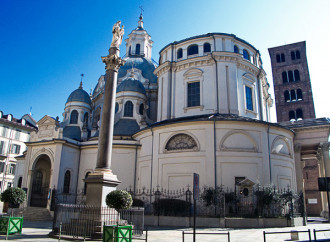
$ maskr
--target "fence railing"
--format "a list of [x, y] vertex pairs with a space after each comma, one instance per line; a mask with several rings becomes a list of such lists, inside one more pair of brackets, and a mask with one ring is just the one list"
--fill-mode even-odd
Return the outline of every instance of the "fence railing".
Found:
[[[273, 234], [291, 234], [291, 240], [299, 240], [299, 238], [298, 234], [301, 233], [308, 233], [309, 239], [308, 241], [311, 242], [311, 236], [310, 229], [309, 229], [305, 231], [289, 231], [273, 232], [269, 232], [263, 231], [263, 234], [264, 242], [266, 242], [266, 235]], [[294, 238], [293, 236], [294, 234]]]
[[126, 210], [122, 210], [118, 213], [115, 209], [107, 207], [98, 207], [82, 205], [60, 204], [56, 206], [54, 214], [53, 226], [52, 230], [53, 234], [59, 234], [61, 229], [61, 235], [71, 236], [74, 238], [82, 237], [83, 238], [88, 238], [95, 237], [96, 234], [101, 234], [103, 225], [132, 224], [137, 235], [138, 234], [142, 234], [144, 227], [144, 208], [134, 208]]
[[[227, 236], [227, 241], [230, 242], [230, 232], [216, 232], [212, 233], [200, 232], [196, 232], [195, 235], [208, 235], [208, 236], [211, 235], [216, 237], [216, 236], [218, 237], [223, 236]], [[185, 235], [194, 235], [194, 234], [195, 233], [191, 232], [182, 231], [182, 236], [183, 242], [185, 241]]]
[[[197, 215], [211, 217], [273, 217], [288, 216], [286, 217], [302, 216], [303, 210], [303, 197], [296, 195], [289, 189], [278, 189], [274, 187], [263, 187], [257, 186], [249, 188], [242, 188], [238, 186], [233, 190], [220, 187], [216, 189], [206, 187], [201, 190], [201, 194], [197, 201]], [[144, 207], [146, 215], [165, 216], [180, 216], [191, 217], [193, 214], [193, 200], [192, 193], [189, 188], [172, 191], [160, 189], [150, 191], [145, 189], [135, 191], [129, 190], [133, 198], [133, 206]]]

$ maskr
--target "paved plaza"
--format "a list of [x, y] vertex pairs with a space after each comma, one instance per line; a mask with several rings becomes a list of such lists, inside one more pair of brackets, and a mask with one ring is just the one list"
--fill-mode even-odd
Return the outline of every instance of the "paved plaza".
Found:
[[[311, 230], [311, 237], [313, 242], [314, 240], [313, 229], [320, 230], [330, 230], [330, 224], [318, 222], [310, 223], [306, 226], [283, 228], [259, 229], [218, 229], [214, 228], [206, 229], [197, 229], [197, 232], [206, 233], [211, 233], [230, 232], [230, 242], [263, 242], [263, 231], [271, 232], [288, 231], [294, 230], [301, 231]], [[7, 240], [24, 241], [60, 241], [57, 239], [48, 238], [48, 234], [51, 230], [52, 222], [35, 222], [25, 221], [23, 227], [23, 231], [21, 235], [10, 235]], [[151, 228], [148, 232], [148, 241], [153, 242], [182, 242], [182, 231], [192, 232], [191, 228]], [[209, 241], [227, 241], [227, 235], [200, 235], [196, 234], [196, 241], [200, 242]], [[290, 234], [268, 234], [266, 237], [266, 241], [276, 242], [285, 241], [290, 241]], [[328, 232], [317, 232], [317, 241], [330, 241], [330, 231]], [[299, 233], [299, 241], [309, 241], [308, 233]], [[192, 235], [185, 235], [185, 241], [189, 242], [192, 241]], [[0, 241], [5, 241], [5, 236], [0, 236]], [[70, 241], [74, 240], [71, 236]], [[61, 241], [67, 241], [62, 238]], [[136, 242], [140, 240], [132, 240]]]

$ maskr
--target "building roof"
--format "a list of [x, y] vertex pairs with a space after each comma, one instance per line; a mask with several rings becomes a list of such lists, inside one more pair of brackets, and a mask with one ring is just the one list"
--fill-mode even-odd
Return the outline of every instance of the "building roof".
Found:
[[[29, 121], [29, 120], [22, 118], [18, 119], [14, 117], [12, 116], [14, 115], [9, 114], [5, 115], [4, 115], [2, 111], [0, 111], [2, 115], [0, 115], [0, 123], [2, 123], [9, 126], [13, 126], [25, 129], [32, 130], [37, 130], [37, 126]], [[12, 119], [10, 120], [8, 119], [9, 115], [11, 115], [12, 117]], [[24, 125], [23, 119], [25, 120], [25, 124]]]
[[140, 128], [135, 119], [120, 119], [114, 126], [114, 136], [131, 136], [140, 130]]
[[128, 57], [123, 59], [126, 61], [124, 65], [120, 67], [118, 74], [118, 78], [122, 78], [122, 77], [126, 76], [127, 72], [128, 71], [132, 69], [132, 65], [135, 69], [138, 69], [142, 71], [142, 76], [147, 79], [148, 79], [150, 83], [157, 83], [157, 78], [155, 74], [153, 73], [156, 67], [152, 60], [144, 57]]
[[292, 129], [305, 127], [318, 126], [322, 126], [326, 125], [329, 126], [330, 124], [330, 119], [328, 118], [315, 118], [313, 119], [307, 119], [296, 121], [290, 121], [280, 122], [279, 124], [285, 127], [291, 128]]
[[79, 126], [66, 126], [63, 130], [63, 136], [65, 137], [79, 141], [81, 141], [81, 131]]
[[117, 93], [125, 91], [129, 91], [138, 92], [143, 94], [146, 95], [146, 91], [142, 83], [139, 81], [131, 77], [128, 77], [130, 78], [126, 79], [120, 83], [120, 84], [117, 88]]
[[72, 92], [68, 98], [66, 103], [74, 101], [83, 102], [89, 104], [91, 104], [91, 100], [89, 94], [85, 91], [84, 91], [82, 87], [82, 83], [81, 83], [79, 88]]

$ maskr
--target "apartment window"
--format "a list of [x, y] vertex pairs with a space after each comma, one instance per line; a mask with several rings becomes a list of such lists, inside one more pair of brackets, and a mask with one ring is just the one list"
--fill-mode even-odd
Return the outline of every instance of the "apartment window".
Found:
[[247, 86], [245, 86], [246, 103], [246, 109], [249, 110], [253, 111], [253, 101], [252, 92], [252, 88], [251, 88]]
[[64, 177], [63, 193], [64, 193], [68, 194], [70, 190], [70, 185], [71, 175], [70, 171], [66, 171]]
[[200, 82], [191, 82], [193, 83], [188, 83], [188, 107], [199, 106], [200, 106]]
[[20, 147], [21, 149], [20, 145], [14, 144], [12, 144], [12, 146], [11, 153], [14, 154], [19, 154], [20, 152]]
[[20, 130], [16, 130], [15, 133], [15, 138], [16, 140], [20, 140], [21, 133]]
[[198, 45], [194, 44], [195, 45], [190, 45], [187, 50], [187, 54], [189, 55], [193, 55], [198, 54]]
[[70, 124], [77, 124], [78, 122], [78, 111], [77, 110], [73, 110], [71, 113], [70, 120]]
[[9, 128], [4, 126], [2, 129], [2, 135], [0, 136], [4, 137], [7, 137]]
[[183, 51], [181, 47], [179, 50], [178, 48], [177, 55], [177, 59], [179, 59], [183, 57]]
[[124, 117], [133, 117], [133, 103], [131, 101], [127, 101], [125, 104], [124, 111]]
[[16, 166], [15, 164], [10, 164], [9, 170], [9, 174], [13, 174], [14, 175], [15, 174]]
[[5, 152], [4, 153], [5, 146], [5, 142], [4, 141], [0, 141], [0, 154], [4, 154]]
[[0, 173], [3, 173], [4, 171], [5, 166], [5, 162], [0, 162]]

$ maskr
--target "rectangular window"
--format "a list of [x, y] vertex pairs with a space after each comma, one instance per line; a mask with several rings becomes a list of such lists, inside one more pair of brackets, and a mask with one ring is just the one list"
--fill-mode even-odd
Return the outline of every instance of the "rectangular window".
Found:
[[20, 139], [21, 133], [19, 130], [16, 130], [15, 133], [15, 139], [18, 140]]
[[3, 173], [4, 171], [5, 163], [4, 162], [0, 162], [0, 173]]
[[188, 107], [199, 106], [200, 106], [200, 82], [194, 82], [192, 83], [188, 83]]
[[0, 154], [4, 154], [5, 152], [4, 153], [5, 146], [5, 142], [4, 141], [0, 141]]
[[15, 164], [12, 164], [10, 165], [9, 174], [13, 174], [14, 175], [15, 174], [16, 166]]
[[20, 152], [20, 145], [14, 144], [12, 146], [11, 153], [14, 154], [19, 154]]
[[2, 127], [2, 131], [1, 135], [2, 137], [6, 137], [8, 132], [8, 127]]
[[246, 109], [249, 110], [253, 111], [253, 105], [252, 92], [252, 88], [251, 88], [247, 86], [245, 86], [246, 102]]

